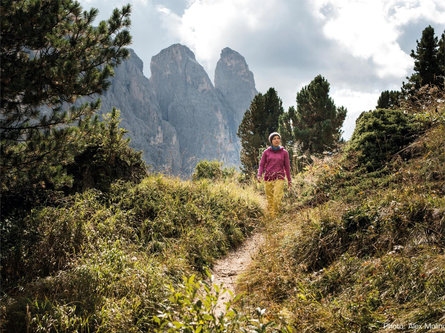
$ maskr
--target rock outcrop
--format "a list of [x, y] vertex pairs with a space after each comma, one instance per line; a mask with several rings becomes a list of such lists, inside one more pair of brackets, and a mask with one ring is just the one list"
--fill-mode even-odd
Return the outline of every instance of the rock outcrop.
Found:
[[215, 70], [215, 88], [219, 90], [223, 95], [235, 112], [234, 117], [235, 122], [239, 125], [241, 122], [245, 112], [249, 107], [251, 102], [256, 94], [258, 93], [255, 87], [254, 75], [249, 69], [244, 57], [237, 52], [227, 47], [221, 51], [221, 55]]
[[191, 173], [197, 162], [202, 159], [215, 159], [223, 161], [225, 165], [239, 165], [239, 146], [235, 129], [236, 125], [233, 119], [233, 111], [220, 94], [218, 94], [203, 67], [197, 62], [193, 53], [186, 47], [176, 43], [152, 58], [151, 65], [151, 76], [150, 80], [160, 106], [163, 119], [168, 122], [176, 129], [180, 148], [183, 169], [187, 175]]
[[162, 113], [150, 82], [143, 74], [143, 61], [130, 49], [130, 58], [125, 61], [115, 69], [115, 74], [110, 87], [101, 98], [102, 102], [101, 112], [110, 112], [114, 106], [121, 110], [121, 126], [126, 129], [131, 140], [131, 146], [138, 151], [143, 151], [143, 155], [144, 159], [154, 170], [176, 175], [182, 173], [182, 167], [180, 153], [180, 148], [175, 127], [166, 121], [162, 119]]
[[243, 57], [236, 52], [227, 48], [222, 51], [215, 75], [216, 89], [204, 69], [196, 60], [192, 51], [185, 46], [178, 44], [174, 44], [153, 57], [150, 65], [151, 73], [150, 80], [143, 76], [143, 63], [132, 50], [130, 57], [115, 69], [115, 75], [107, 92], [102, 97], [102, 112], [110, 112], [114, 105], [121, 110], [122, 126], [128, 130], [132, 147], [138, 150], [142, 150], [145, 161], [152, 166], [154, 170], [175, 175], [189, 176], [198, 161], [203, 159], [223, 161], [225, 166], [240, 166], [239, 157], [240, 145], [236, 133], [244, 113], [256, 93], [253, 75], [249, 70]]

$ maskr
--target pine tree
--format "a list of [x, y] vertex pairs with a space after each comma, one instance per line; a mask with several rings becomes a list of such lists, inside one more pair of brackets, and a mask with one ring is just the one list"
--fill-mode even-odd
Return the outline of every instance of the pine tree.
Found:
[[441, 87], [444, 88], [445, 86], [445, 30], [442, 34], [438, 44], [438, 62], [439, 72], [438, 76], [439, 78], [439, 82], [441, 82]]
[[401, 92], [392, 90], [390, 91], [387, 90], [382, 92], [378, 100], [376, 108], [389, 109], [395, 109], [399, 107], [400, 103], [399, 98], [400, 100]]
[[240, 159], [243, 172], [246, 174], [253, 172], [258, 164], [258, 148], [261, 144], [262, 141], [254, 120], [254, 114], [261, 112], [264, 108], [264, 99], [261, 93], [254, 97], [249, 108], [245, 113], [238, 129], [237, 135], [240, 139], [241, 143]]
[[[296, 115], [296, 109], [292, 106], [288, 108], [288, 112], [284, 112], [279, 118], [279, 124], [278, 131], [281, 136], [281, 141], [283, 146], [286, 147], [289, 154], [290, 164], [293, 170], [295, 166], [295, 162], [294, 160], [295, 156], [294, 151], [298, 154], [297, 155], [301, 153], [296, 145], [295, 139], [293, 134], [294, 126], [297, 122]], [[301, 169], [298, 165], [296, 169]]]
[[417, 41], [416, 51], [412, 50], [410, 55], [414, 60], [414, 73], [408, 78], [408, 82], [402, 84], [402, 91], [404, 95], [408, 97], [412, 95], [424, 85], [434, 85], [444, 89], [444, 81], [440, 63], [443, 63], [443, 59], [440, 59], [441, 55], [440, 55], [438, 38], [435, 35], [433, 27], [429, 26], [423, 29], [421, 41]]
[[125, 47], [132, 41], [128, 29], [130, 25], [130, 5], [124, 6], [121, 10], [115, 9], [109, 20], [100, 22], [96, 28], [91, 25], [99, 12], [95, 9], [83, 12], [79, 4], [71, 0], [56, 0], [52, 1], [36, 0], [3, 0], [1, 6], [1, 106], [1, 115], [0, 119], [2, 202], [7, 192], [7, 198], [17, 192], [33, 191], [40, 187], [69, 185], [70, 180], [62, 168], [72, 161], [75, 152], [82, 143], [82, 130], [87, 130], [85, 126], [73, 126], [77, 122], [88, 123], [88, 119], [98, 110], [101, 102], [95, 101], [77, 106], [72, 105], [79, 96], [91, 96], [102, 93], [110, 84], [108, 80], [113, 74], [113, 67], [119, 64], [129, 53]]
[[[289, 107], [288, 112], [283, 113], [280, 117], [279, 120], [279, 126], [278, 130], [281, 136], [281, 141], [283, 145], [287, 147], [291, 147], [293, 146], [295, 142], [293, 132], [293, 128], [297, 121], [296, 118], [296, 112], [295, 108], [293, 106]], [[288, 152], [291, 153], [291, 150]]]
[[[266, 121], [264, 124], [263, 132], [264, 140], [266, 143], [270, 133], [278, 130], [278, 119], [284, 112], [281, 99], [278, 96], [277, 91], [273, 88], [269, 88], [269, 89], [264, 96], [264, 103], [265, 109], [264, 111], [266, 115]], [[258, 124], [261, 124], [264, 120], [259, 119]]]
[[414, 66], [414, 71], [419, 74], [419, 81], [416, 86], [418, 88], [421, 86], [428, 84], [432, 84], [437, 85], [438, 81], [437, 75], [439, 66], [437, 56], [438, 40], [434, 33], [434, 28], [427, 26], [422, 33], [422, 37], [420, 41], [421, 42], [417, 42], [416, 53], [413, 49], [411, 52], [411, 57], [415, 59]]
[[329, 96], [330, 85], [326, 79], [319, 74], [308, 86], [303, 87], [297, 95], [297, 106], [295, 118], [293, 122], [293, 132], [294, 142], [300, 142], [303, 150], [313, 154], [320, 154], [326, 151], [332, 150], [341, 139], [341, 128], [345, 118], [347, 110], [343, 107], [336, 107], [333, 100]]
[[241, 147], [240, 158], [243, 172], [246, 174], [254, 173], [258, 167], [261, 149], [269, 144], [268, 137], [270, 133], [278, 130], [278, 119], [284, 112], [282, 102], [274, 88], [270, 88], [265, 95], [259, 93], [254, 97], [249, 108], [245, 113], [242, 121], [238, 129], [237, 134], [241, 141]]

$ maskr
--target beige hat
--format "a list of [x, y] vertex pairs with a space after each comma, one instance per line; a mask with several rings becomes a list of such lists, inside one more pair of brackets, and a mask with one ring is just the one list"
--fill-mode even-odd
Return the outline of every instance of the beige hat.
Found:
[[281, 135], [277, 132], [274, 132], [270, 134], [268, 140], [271, 144], [272, 142], [272, 140], [274, 136], [279, 136], [280, 140], [281, 139]]

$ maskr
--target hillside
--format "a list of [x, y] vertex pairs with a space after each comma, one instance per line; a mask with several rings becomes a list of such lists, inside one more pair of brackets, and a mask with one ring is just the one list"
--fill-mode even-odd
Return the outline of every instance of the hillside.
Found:
[[[293, 188], [286, 194], [283, 215], [274, 221], [263, 218], [262, 186], [244, 183], [233, 169], [222, 169], [222, 163], [202, 161], [196, 168], [193, 180], [185, 181], [156, 174], [135, 182], [119, 180], [105, 190], [90, 189], [73, 195], [58, 194], [47, 203], [38, 204], [22, 219], [5, 221], [2, 232], [2, 281], [1, 314], [2, 330], [9, 332], [47, 331], [110, 332], [236, 332], [240, 331], [323, 332], [441, 332], [444, 326], [445, 288], [445, 152], [443, 141], [445, 134], [443, 103], [416, 114], [392, 110], [378, 110], [362, 114], [353, 137], [337, 154], [313, 162], [294, 177]], [[228, 303], [222, 315], [216, 316], [217, 300], [224, 291], [212, 282], [207, 270], [232, 249], [236, 249], [254, 231], [263, 230], [264, 240], [253, 261], [238, 280], [237, 297]]]
[[288, 194], [286, 212], [280, 221], [268, 224], [265, 244], [254, 263], [243, 277], [237, 292], [245, 292], [250, 305], [269, 309], [270, 319], [292, 326], [298, 332], [443, 332], [445, 328], [445, 159], [443, 112], [442, 105], [442, 122], [435, 125], [414, 141], [393, 155], [384, 167], [370, 173], [357, 164], [357, 152], [342, 153], [314, 163], [303, 173], [298, 175], [292, 192]]

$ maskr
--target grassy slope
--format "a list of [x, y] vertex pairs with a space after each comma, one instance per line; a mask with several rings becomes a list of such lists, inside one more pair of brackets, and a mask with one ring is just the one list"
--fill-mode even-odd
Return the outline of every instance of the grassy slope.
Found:
[[58, 206], [36, 208], [22, 223], [23, 232], [16, 244], [3, 253], [1, 312], [2, 328], [13, 332], [27, 331], [152, 331], [156, 326], [152, 317], [162, 310], [166, 316], [163, 325], [180, 322], [196, 329], [200, 324], [207, 332], [237, 330], [241, 327], [266, 331], [260, 326], [272, 320], [279, 324], [268, 326], [269, 330], [279, 329], [300, 332], [361, 332], [386, 331], [413, 323], [425, 331], [429, 324], [444, 324], [445, 302], [445, 174], [444, 125], [437, 125], [391, 160], [385, 168], [372, 173], [362, 170], [351, 153], [338, 155], [323, 161], [317, 161], [304, 173], [295, 177], [293, 190], [287, 194], [286, 211], [282, 219], [266, 225], [266, 241], [255, 262], [241, 280], [239, 290], [246, 292], [245, 303], [255, 308], [259, 306], [267, 309], [266, 316], [256, 314], [260, 321], [231, 312], [223, 323], [210, 315], [213, 300], [204, 306], [196, 300], [196, 292], [202, 285], [182, 276], [199, 275], [219, 257], [242, 242], [247, 234], [261, 223], [261, 198], [252, 187], [242, 187], [234, 181], [219, 182], [207, 181], [186, 182], [154, 174], [137, 185], [117, 182], [107, 194], [92, 190], [70, 197], [62, 197]]
[[438, 125], [430, 130], [393, 159], [384, 169], [370, 174], [357, 169], [352, 156], [339, 155], [325, 161], [318, 161], [296, 179], [293, 192], [288, 195], [287, 211], [280, 221], [275, 221], [268, 226], [267, 240], [256, 261], [241, 280], [239, 291], [246, 292], [249, 304], [269, 308], [270, 318], [290, 324], [298, 332], [389, 332], [401, 327], [408, 329], [411, 322], [417, 324], [420, 332], [445, 324], [445, 149], [443, 143], [445, 132], [444, 125]]
[[260, 197], [251, 191], [229, 182], [222, 183], [206, 181], [186, 182], [153, 174], [138, 185], [115, 184], [110, 193], [105, 194], [98, 191], [90, 191], [63, 199], [58, 207], [43, 207], [34, 210], [24, 221], [24, 233], [15, 252], [5, 264], [11, 274], [3, 274], [1, 306], [2, 328], [10, 332], [43, 331], [98, 331], [111, 332], [152, 331], [154, 326], [152, 319], [164, 305], [169, 307], [167, 284], [181, 285], [183, 275], [200, 274], [229, 249], [237, 246], [261, 221]]

